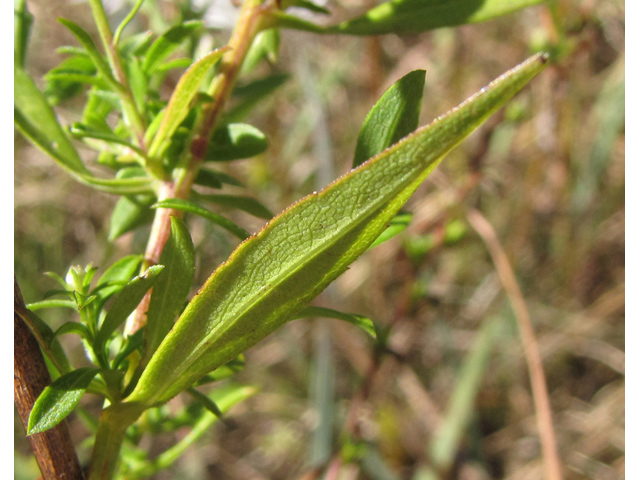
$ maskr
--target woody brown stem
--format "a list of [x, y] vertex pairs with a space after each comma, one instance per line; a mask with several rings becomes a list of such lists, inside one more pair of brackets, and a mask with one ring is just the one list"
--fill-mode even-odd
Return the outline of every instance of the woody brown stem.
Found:
[[[52, 382], [37, 341], [21, 317], [28, 313], [16, 279], [14, 279], [14, 401], [23, 424], [26, 430], [30, 413], [36, 400], [44, 389]], [[28, 438], [41, 471], [43, 480], [83, 480], [84, 476], [74, 448], [66, 421], [62, 421], [57, 426], [42, 433], [30, 435]]]

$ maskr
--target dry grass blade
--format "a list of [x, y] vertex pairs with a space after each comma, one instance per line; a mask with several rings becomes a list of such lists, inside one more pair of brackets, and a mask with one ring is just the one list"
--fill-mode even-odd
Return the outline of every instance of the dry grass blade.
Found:
[[538, 426], [540, 433], [544, 462], [548, 480], [562, 480], [562, 472], [557, 450], [549, 399], [542, 362], [527, 307], [513, 271], [495, 231], [492, 226], [478, 210], [472, 210], [467, 213], [467, 219], [486, 244], [494, 263], [496, 269], [513, 309], [519, 328], [524, 348], [525, 357], [529, 371], [536, 411]]

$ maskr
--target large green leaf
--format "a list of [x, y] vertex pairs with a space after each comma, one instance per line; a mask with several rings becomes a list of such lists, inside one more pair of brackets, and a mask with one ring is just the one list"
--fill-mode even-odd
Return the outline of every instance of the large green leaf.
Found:
[[189, 111], [191, 102], [196, 95], [205, 76], [210, 69], [228, 49], [228, 47], [222, 47], [211, 52], [206, 55], [193, 64], [181, 77], [173, 93], [163, 117], [159, 128], [149, 148], [149, 156], [153, 158], [159, 156], [168, 145], [170, 138], [184, 119]]
[[241, 244], [212, 275], [192, 300], [153, 356], [128, 401], [148, 406], [167, 401], [207, 373], [227, 362], [274, 331], [299, 312], [349, 266], [380, 234], [402, 206], [446, 154], [516, 93], [544, 68], [547, 57], [539, 53], [503, 75], [462, 104], [345, 175], [320, 192], [311, 194], [293, 205], [272, 220], [257, 234]]

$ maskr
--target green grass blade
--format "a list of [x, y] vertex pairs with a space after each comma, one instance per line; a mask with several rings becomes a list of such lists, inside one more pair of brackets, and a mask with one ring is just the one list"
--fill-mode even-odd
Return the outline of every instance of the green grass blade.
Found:
[[448, 410], [444, 417], [428, 447], [430, 458], [438, 471], [447, 471], [453, 464], [466, 428], [473, 412], [474, 405], [481, 381], [484, 375], [492, 348], [497, 338], [497, 333], [501, 323], [494, 319], [484, 322], [476, 337], [472, 348], [467, 356], [461, 369], [456, 386], [449, 402]]
[[171, 137], [184, 119], [189, 111], [191, 102], [196, 95], [203, 80], [206, 74], [228, 49], [228, 47], [222, 47], [211, 52], [206, 55], [193, 64], [181, 77], [173, 93], [163, 117], [162, 122], [149, 148], [149, 156], [153, 158], [161, 155], [163, 150], [167, 147]]
[[149, 362], [129, 400], [147, 405], [165, 402], [207, 373], [229, 361], [280, 327], [306, 306], [368, 248], [443, 157], [493, 113], [503, 105], [545, 67], [547, 57], [539, 53], [503, 75], [468, 100], [331, 184], [319, 193], [314, 193], [297, 202], [267, 224], [260, 232], [241, 244], [211, 276], [190, 303]]
[[327, 28], [326, 33], [340, 33], [358, 35], [376, 35], [392, 33], [403, 34], [418, 33], [443, 27], [448, 27], [472, 23], [479, 23], [509, 14], [520, 9], [542, 3], [547, 0], [486, 0], [482, 1], [472, 0], [468, 1], [452, 0], [391, 0], [373, 8], [361, 16]]

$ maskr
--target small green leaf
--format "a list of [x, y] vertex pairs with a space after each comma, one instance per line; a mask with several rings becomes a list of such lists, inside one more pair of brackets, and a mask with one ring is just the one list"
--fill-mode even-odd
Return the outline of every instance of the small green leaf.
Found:
[[14, 61], [15, 65], [21, 68], [24, 68], [29, 37], [31, 26], [33, 22], [33, 16], [28, 10], [26, 4], [26, 0], [18, 0], [14, 12], [15, 19], [14, 30]]
[[403, 212], [397, 215], [394, 219], [392, 219], [388, 226], [375, 241], [371, 244], [370, 248], [373, 248], [387, 241], [406, 229], [411, 221], [413, 216], [411, 213]]
[[108, 313], [101, 325], [95, 340], [95, 351], [100, 352], [113, 332], [124, 322], [129, 314], [135, 309], [147, 292], [154, 284], [159, 274], [165, 267], [162, 265], [156, 265], [147, 269], [145, 273], [131, 280], [122, 290], [111, 306]]
[[359, 327], [367, 333], [373, 338], [377, 338], [377, 333], [374, 322], [369, 318], [358, 314], [341, 312], [333, 309], [316, 306], [309, 306], [294, 316], [295, 319], [318, 317], [323, 318], [331, 318], [345, 321], [350, 323]]
[[121, 291], [125, 284], [130, 281], [139, 267], [143, 259], [142, 255], [131, 255], [121, 258], [110, 266], [106, 270], [98, 280], [96, 287], [92, 293], [96, 293], [102, 301], [106, 301], [110, 296], [119, 291]]
[[234, 235], [242, 240], [244, 240], [250, 236], [250, 233], [235, 224], [229, 220], [204, 208], [189, 201], [178, 199], [166, 199], [153, 205], [152, 208], [168, 208], [175, 209], [191, 213], [202, 217], [222, 227]]
[[140, 56], [144, 55], [152, 43], [153, 41], [153, 33], [150, 31], [146, 31], [132, 36], [121, 42], [119, 49], [121, 57], [126, 58], [133, 56]]
[[72, 322], [67, 322], [60, 326], [54, 333], [54, 337], [66, 334], [76, 334], [80, 336], [84, 340], [90, 341], [92, 336], [87, 326], [81, 323], [70, 321]]
[[206, 168], [201, 168], [198, 173], [194, 182], [195, 184], [215, 189], [222, 189], [223, 183], [220, 177], [219, 173]]
[[104, 89], [109, 85], [102, 79], [96, 76], [97, 71], [91, 59], [86, 55], [74, 55], [66, 59], [57, 66], [48, 72], [44, 77], [46, 82], [45, 89], [45, 96], [55, 105], [82, 92], [86, 83], [94, 84], [99, 83]]
[[303, 19], [294, 15], [279, 11], [275, 11], [272, 15], [272, 19], [273, 27], [293, 29], [298, 30], [321, 34], [323, 33], [327, 33], [327, 28], [309, 21]]
[[378, 154], [415, 130], [418, 125], [425, 79], [425, 70], [416, 70], [406, 75], [389, 87], [368, 114], [363, 124], [357, 141], [353, 164], [353, 169], [368, 159]]
[[72, 173], [88, 174], [88, 171], [59, 123], [53, 110], [28, 74], [20, 68], [14, 68], [14, 106], [16, 125], [26, 137], [57, 161], [60, 166]]
[[265, 135], [259, 129], [247, 124], [229, 124], [217, 129], [212, 136], [205, 157], [205, 161], [230, 161], [238, 159], [244, 159], [256, 156], [264, 152], [268, 146], [268, 142]]
[[75, 301], [69, 300], [54, 299], [52, 300], [45, 300], [32, 303], [28, 304], [27, 306], [31, 311], [35, 311], [48, 308], [69, 308], [75, 310], [77, 310]]
[[87, 138], [101, 140], [105, 142], [112, 143], [124, 146], [139, 154], [140, 156], [144, 156], [144, 152], [124, 138], [116, 134], [109, 130], [96, 129], [95, 127], [78, 122], [74, 122], [70, 128], [70, 132], [74, 137], [81, 138]]
[[520, 90], [547, 65], [547, 56], [539, 53], [503, 75], [468, 100], [329, 185], [323, 191], [307, 196], [270, 221], [260, 232], [241, 244], [223, 264], [219, 266], [191, 301], [149, 362], [128, 401], [150, 406], [167, 401], [209, 372], [226, 363], [277, 329], [302, 310], [368, 248], [444, 156]]
[[149, 148], [149, 156], [153, 158], [161, 156], [163, 151], [167, 148], [171, 137], [187, 115], [189, 111], [191, 101], [195, 97], [206, 74], [210, 69], [230, 47], [222, 47], [209, 53], [194, 63], [181, 77], [172, 95], [159, 128], [153, 139]]
[[27, 429], [27, 435], [41, 433], [55, 426], [67, 417], [74, 409], [93, 379], [98, 373], [100, 369], [85, 367], [70, 372], [60, 377], [49, 386], [45, 388], [36, 401], [30, 414]]
[[308, 0], [286, 0], [283, 5], [283, 9], [293, 7], [302, 8], [310, 11], [316, 13], [328, 15], [332, 13], [327, 9]]
[[75, 23], [67, 19], [59, 18], [58, 21], [67, 27], [84, 47], [86, 50], [97, 69], [102, 75], [114, 91], [119, 92], [123, 90], [122, 86], [112, 75], [110, 67], [98, 50], [90, 35], [81, 27]]
[[143, 4], [144, 0], [137, 0], [136, 3], [132, 9], [123, 20], [117, 28], [114, 34], [113, 41], [113, 45], [118, 45], [121, 34], [124, 29], [127, 25], [133, 18]]
[[242, 66], [241, 75], [251, 73], [263, 58], [267, 59], [270, 63], [275, 64], [277, 60], [280, 42], [280, 35], [278, 29], [268, 29], [260, 32], [254, 40], [246, 56]]
[[39, 346], [60, 374], [64, 374], [70, 371], [71, 367], [64, 351], [60, 343], [49, 326], [32, 311], [23, 312], [19, 310], [15, 311], [29, 328], [38, 342]]
[[214, 371], [198, 380], [193, 386], [198, 386], [222, 380], [230, 377], [243, 370], [245, 366], [245, 360], [243, 355], [240, 355], [239, 357], [218, 368]]
[[188, 230], [182, 221], [173, 215], [171, 221], [171, 234], [162, 252], [160, 263], [166, 267], [158, 276], [154, 284], [147, 314], [147, 321], [145, 333], [145, 360], [149, 358], [174, 324], [175, 320], [184, 304], [193, 282], [195, 271], [195, 258], [193, 244]]
[[148, 75], [153, 73], [156, 67], [170, 55], [182, 42], [186, 38], [198, 29], [202, 27], [203, 21], [188, 21], [173, 27], [166, 31], [157, 39], [153, 43], [149, 49], [144, 59], [142, 66], [143, 71]]
[[281, 86], [288, 80], [290, 74], [276, 73], [244, 85], [240, 85], [235, 88], [233, 93], [234, 99], [238, 100], [225, 116], [226, 123], [236, 123], [242, 121], [254, 108], [259, 102], [270, 96]]
[[262, 219], [269, 220], [275, 215], [261, 203], [251, 197], [221, 194], [198, 194], [197, 197], [199, 200], [211, 202], [223, 206], [237, 209], [248, 213]]
[[150, 207], [155, 202], [155, 197], [150, 195], [140, 195], [136, 196], [123, 196], [117, 202], [110, 217], [109, 236], [109, 240], [112, 241], [118, 238], [122, 235], [135, 229], [143, 225], [149, 224], [152, 222], [154, 214]]
[[211, 413], [218, 418], [222, 418], [223, 414], [219, 407], [216, 404], [216, 403], [207, 396], [194, 388], [189, 388], [185, 391], [190, 395], [200, 404], [206, 408]]
[[419, 33], [433, 29], [487, 21], [511, 13], [520, 9], [542, 3], [547, 0], [494, 0], [472, 1], [446, 0], [391, 0], [374, 7], [361, 16], [330, 27], [326, 29], [326, 33], [341, 33], [357, 35], [376, 35], [392, 33], [403, 34]]

